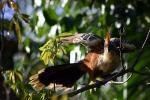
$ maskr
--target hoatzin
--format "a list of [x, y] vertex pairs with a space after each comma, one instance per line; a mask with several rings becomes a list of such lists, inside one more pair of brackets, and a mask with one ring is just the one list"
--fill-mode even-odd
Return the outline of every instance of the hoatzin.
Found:
[[49, 86], [51, 83], [60, 84], [65, 87], [69, 87], [73, 86], [76, 81], [82, 76], [87, 73], [88, 73], [90, 80], [94, 81], [97, 77], [104, 78], [107, 76], [117, 68], [120, 64], [120, 52], [119, 54], [120, 48], [120, 44], [121, 44], [121, 52], [123, 53], [127, 53], [132, 51], [135, 50], [135, 46], [122, 41], [120, 42], [120, 39], [118, 38], [110, 38], [110, 34], [108, 32], [106, 35], [105, 39], [102, 38], [94, 35], [90, 33], [88, 34], [83, 33], [79, 33], [64, 38], [64, 39], [61, 40], [62, 43], [70, 43], [74, 44], [79, 43], [86, 45], [90, 50], [89, 51], [86, 55], [85, 58], [77, 63], [66, 64], [62, 65], [57, 65], [53, 67], [49, 67], [39, 71], [38, 73], [30, 77], [30, 82], [29, 82], [35, 89], [40, 90], [47, 86]]

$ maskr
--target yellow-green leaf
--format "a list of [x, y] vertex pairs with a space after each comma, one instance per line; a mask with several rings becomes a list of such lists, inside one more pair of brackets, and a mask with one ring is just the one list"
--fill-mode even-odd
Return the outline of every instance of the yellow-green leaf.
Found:
[[43, 60], [45, 65], [47, 65], [49, 63], [49, 59], [51, 55], [51, 52], [48, 51], [44, 51], [41, 53], [41, 57], [40, 55], [41, 60]]
[[[93, 88], [88, 91], [91, 93], [93, 92], [91, 91], [96, 91], [96, 88]], [[95, 84], [95, 82], [94, 81], [90, 81], [89, 85]]]
[[15, 28], [17, 35], [19, 43], [23, 42], [22, 41], [21, 33], [20, 28], [18, 21], [19, 20], [15, 20], [14, 25], [15, 23]]
[[15, 73], [18, 79], [21, 81], [23, 80], [23, 77], [20, 71], [16, 71], [16, 73]]
[[52, 38], [48, 41], [41, 47], [38, 49], [43, 52], [41, 53], [40, 58], [42, 61], [43, 59], [43, 61], [46, 66], [49, 62], [53, 64], [54, 62], [55, 57], [59, 55], [58, 54], [63, 52], [63, 50], [59, 41], [60, 41], [60, 38], [58, 37], [54, 38]]

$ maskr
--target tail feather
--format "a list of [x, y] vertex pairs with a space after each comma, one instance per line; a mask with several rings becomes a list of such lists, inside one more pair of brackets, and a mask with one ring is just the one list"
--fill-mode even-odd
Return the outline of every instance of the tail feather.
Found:
[[[121, 47], [122, 53], [126, 53], [133, 52], [136, 48], [136, 47], [133, 43], [125, 42], [127, 41], [122, 41], [121, 43], [122, 49]], [[118, 49], [120, 46], [120, 39], [118, 38], [111, 38], [111, 45], [110, 46], [116, 47], [114, 48], [118, 51], [120, 50]]]
[[31, 84], [35, 89], [40, 90], [44, 88], [46, 86], [50, 85], [52, 83], [60, 84], [66, 87], [70, 87], [74, 85], [73, 84], [86, 72], [82, 70], [81, 65], [80, 63], [74, 63], [72, 64], [68, 64], [60, 65], [52, 67], [50, 67], [43, 69], [36, 74], [30, 77], [30, 81], [29, 84]]

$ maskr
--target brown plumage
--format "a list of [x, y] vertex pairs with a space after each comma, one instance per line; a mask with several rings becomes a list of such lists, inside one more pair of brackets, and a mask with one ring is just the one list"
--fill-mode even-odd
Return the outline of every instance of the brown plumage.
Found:
[[[109, 32], [108, 34], [107, 32], [105, 39], [103, 39], [94, 35], [90, 34], [86, 34], [80, 33], [82, 34], [77, 34], [70, 36], [64, 38], [61, 42], [64, 43], [81, 43], [87, 45], [90, 49], [90, 50], [87, 54], [84, 59], [77, 63], [70, 64], [58, 65], [53, 67], [49, 67], [44, 69], [36, 74], [30, 77], [30, 84], [35, 88], [38, 90], [40, 90], [47, 86], [51, 85], [53, 83], [59, 84], [66, 87], [70, 87], [74, 85], [74, 84], [80, 77], [86, 73], [88, 73], [91, 80], [95, 80], [97, 76], [98, 77], [102, 77], [103, 78], [115, 70], [120, 64], [120, 57], [119, 53], [120, 41], [118, 38], [110, 38]], [[132, 51], [136, 48], [135, 47], [134, 45], [123, 42], [121, 42], [122, 48], [121, 48], [123, 53]]]

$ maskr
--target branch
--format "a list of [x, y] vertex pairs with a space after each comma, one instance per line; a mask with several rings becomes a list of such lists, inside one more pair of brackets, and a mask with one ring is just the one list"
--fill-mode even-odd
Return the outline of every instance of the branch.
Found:
[[[90, 85], [86, 85], [86, 86], [81, 88], [77, 90], [75, 90], [71, 92], [64, 94], [63, 95], [68, 95], [70, 97], [74, 96], [80, 93], [93, 88], [99, 88], [103, 85], [104, 85], [108, 82], [112, 80], [117, 78], [118, 77], [123, 75], [131, 71], [129, 70], [131, 69], [126, 69], [128, 70], [122, 70], [116, 74], [111, 77], [106, 79], [102, 81], [98, 81], [94, 84]], [[63, 96], [61, 95], [59, 95], [59, 97]]]
[[[80, 93], [93, 88], [99, 88], [103, 85], [104, 85], [108, 82], [117, 78], [118, 77], [119, 77], [129, 72], [130, 72], [141, 75], [146, 76], [150, 76], [150, 73], [143, 73], [136, 71], [131, 68], [129, 68], [125, 70], [123, 69], [119, 72], [111, 77], [102, 81], [98, 81], [94, 84], [90, 85], [86, 85], [86, 86], [81, 88], [77, 90], [75, 90], [71, 92], [64, 94], [63, 95], [68, 95], [70, 97], [74, 96]], [[63, 96], [61, 95], [59, 95], [59, 97]]]

